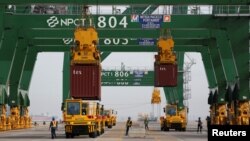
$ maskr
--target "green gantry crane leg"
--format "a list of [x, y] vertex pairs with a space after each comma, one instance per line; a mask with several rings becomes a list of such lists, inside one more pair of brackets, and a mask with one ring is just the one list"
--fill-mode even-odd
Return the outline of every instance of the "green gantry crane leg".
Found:
[[[6, 119], [6, 105], [8, 101], [8, 97], [6, 91], [5, 86], [3, 82], [3, 80], [1, 80], [1, 77], [0, 78], [0, 115], [3, 115], [3, 119], [7, 120]], [[4, 12], [5, 10], [3, 5], [0, 5], [0, 51], [1, 53], [1, 48], [3, 36], [3, 31], [4, 31], [3, 27], [4, 23]], [[3, 124], [4, 123], [0, 123], [0, 130], [5, 130], [5, 128]], [[1, 76], [1, 69], [0, 71], [0, 76]], [[5, 123], [7, 122], [5, 121], [4, 121]]]
[[[5, 27], [3, 34], [4, 34], [3, 39], [0, 46], [1, 47], [0, 52], [0, 83], [3, 94], [1, 95], [4, 95], [4, 99], [6, 100], [6, 96], [5, 93], [8, 92], [8, 87], [9, 73], [11, 69], [13, 56], [15, 51], [17, 40], [17, 35], [16, 30], [10, 27]], [[6, 117], [4, 123], [5, 121], [4, 126], [5, 126], [3, 130], [8, 130], [11, 128], [10, 125], [10, 121], [8, 117]], [[4, 103], [1, 108], [5, 111], [6, 111], [6, 105], [4, 105], [8, 103]], [[9, 102], [9, 99], [8, 100]]]
[[[32, 76], [34, 67], [35, 65], [37, 54], [36, 48], [35, 50], [34, 47], [32, 47], [28, 46], [27, 54], [24, 62], [23, 69], [20, 80], [19, 89], [24, 91], [28, 92]], [[27, 106], [29, 106], [28, 104]]]
[[201, 55], [204, 67], [205, 67], [205, 72], [207, 77], [209, 88], [212, 92], [213, 91], [217, 90], [217, 80], [216, 78], [214, 69], [213, 64], [211, 58], [210, 51], [208, 46], [198, 47], [194, 46], [190, 46], [188, 47], [184, 47], [178, 48], [178, 47], [174, 49], [175, 51], [180, 52], [178, 51], [189, 52], [197, 52], [201, 53]]
[[19, 37], [12, 60], [11, 69], [9, 73], [9, 77], [8, 81], [9, 87], [9, 104], [11, 108], [11, 114], [10, 116], [12, 125], [11, 125], [13, 130], [14, 129], [24, 128], [24, 117], [23, 119], [25, 109], [27, 109], [27, 107], [25, 106], [27, 95], [28, 94], [23, 91], [21, 91], [19, 90], [19, 86], [21, 75], [23, 70], [23, 66], [25, 61], [25, 58], [27, 54], [28, 49], [27, 46], [27, 39], [26, 41], [23, 37]]
[[[3, 5], [0, 5], [0, 55], [4, 54], [3, 53], [2, 49], [2, 45], [4, 33], [4, 26], [3, 28], [4, 22], [4, 15], [5, 9]], [[2, 104], [3, 105], [8, 103], [4, 103], [5, 96], [6, 92], [5, 86], [6, 82], [3, 77], [4, 76], [3, 72], [2, 73], [1, 71], [3, 71], [2, 68], [1, 70], [0, 73], [0, 98], [1, 96], [0, 102], [1, 100], [0, 104], [2, 108]], [[0, 59], [1, 62], [4, 59]], [[1, 112], [0, 114], [2, 114]], [[1, 66], [0, 67], [1, 68]]]
[[166, 100], [168, 104], [176, 104], [179, 111], [180, 110], [184, 108], [183, 101], [184, 100], [183, 95], [183, 70], [184, 56], [184, 52], [179, 52], [177, 53], [178, 67], [178, 85], [175, 87], [164, 87], [164, 91]]
[[24, 116], [20, 117], [24, 119], [24, 128], [30, 128], [31, 126], [31, 119], [29, 115], [29, 111], [28, 107], [30, 106], [29, 93], [29, 88], [32, 76], [33, 71], [35, 64], [37, 55], [37, 51], [32, 47], [28, 46], [28, 47], [26, 55], [24, 62], [22, 71], [19, 84], [19, 90], [23, 96], [24, 100], [23, 102], [23, 106], [21, 110], [21, 114]]
[[3, 47], [4, 31], [4, 17], [5, 7], [2, 5], [0, 5], [0, 112], [1, 118], [0, 127], [0, 131], [4, 131], [10, 129], [10, 127], [7, 121], [8, 120], [7, 113], [7, 109], [6, 107], [8, 103], [8, 97], [6, 84], [7, 82], [7, 77], [6, 77], [8, 73], [9, 69], [10, 68], [5, 68], [6, 66], [4, 65], [8, 62], [5, 61], [5, 56], [1, 56], [5, 53], [6, 49], [4, 48]]
[[175, 47], [175, 51], [180, 52], [178, 51], [191, 52], [200, 52], [202, 57], [203, 62], [205, 69], [206, 74], [209, 86], [210, 91], [208, 99], [208, 104], [212, 105], [211, 106], [211, 113], [210, 112], [211, 117], [214, 117], [215, 113], [215, 109], [214, 111], [215, 106], [212, 106], [213, 104], [213, 95], [217, 95], [218, 88], [217, 83], [217, 79], [216, 77], [214, 68], [213, 63], [211, 57], [210, 50], [208, 46], [206, 47], [198, 47], [192, 46], [194, 47], [176, 48]]
[[177, 93], [178, 97], [178, 101], [177, 106], [179, 111], [180, 110], [184, 108], [183, 102], [184, 98], [182, 97], [184, 97], [183, 88], [184, 81], [183, 80], [183, 75], [184, 71], [183, 67], [184, 63], [184, 52], [179, 52], [177, 53], [178, 67], [178, 76], [177, 80], [178, 78]]
[[212, 118], [213, 119], [216, 114], [215, 113], [215, 105], [213, 101], [213, 96], [216, 95], [218, 95], [214, 93], [218, 91], [217, 79], [216, 77], [214, 68], [210, 53], [210, 51], [209, 47], [206, 48], [201, 50], [201, 52], [203, 63], [204, 65], [207, 78], [210, 92], [209, 91], [208, 99], [208, 103], [210, 106], [210, 118]]
[[164, 87], [164, 91], [167, 103], [170, 104], [176, 104], [175, 98], [176, 99], [174, 96], [175, 96], [174, 93], [175, 90], [176, 92], [176, 89], [169, 87]]
[[[250, 117], [250, 113], [248, 112], [250, 108], [249, 101], [249, 92], [246, 91], [240, 95], [239, 94], [240, 91], [238, 90], [241, 83], [239, 85], [239, 76], [238, 71], [236, 67], [235, 59], [231, 46], [231, 42], [228, 36], [228, 33], [224, 30], [216, 30], [212, 32], [214, 37], [216, 37], [216, 40], [219, 52], [221, 59], [224, 72], [227, 84], [226, 87], [227, 87], [226, 92], [226, 97], [225, 97], [228, 103], [228, 111], [227, 115], [231, 118], [227, 120], [230, 124], [247, 125], [249, 124], [249, 119], [246, 117]], [[247, 58], [243, 58], [245, 59], [241, 61], [243, 61], [247, 62]], [[248, 56], [243, 54], [241, 54], [246, 57]], [[242, 47], [238, 49], [241, 50]], [[244, 66], [243, 68], [240, 69], [244, 69]]]
[[[239, 84], [236, 84], [234, 89], [232, 93], [233, 97], [232, 98], [233, 102], [232, 105], [235, 105], [235, 109], [236, 124], [241, 125], [250, 125], [249, 120], [247, 120], [247, 117], [250, 117], [250, 107], [249, 102], [250, 98], [249, 83], [249, 35], [249, 17], [241, 17], [238, 21], [242, 22], [243, 23], [239, 25], [229, 24], [230, 28], [227, 28], [227, 36], [229, 39], [232, 49], [232, 51], [234, 55], [235, 62], [237, 69], [239, 81]], [[240, 34], [241, 36], [238, 35]]]
[[64, 111], [64, 101], [69, 98], [70, 98], [70, 55], [71, 57], [70, 52], [65, 52], [64, 54], [63, 69], [63, 85], [62, 83], [63, 87], [63, 95], [62, 99], [63, 97], [62, 101], [63, 101], [62, 103], [61, 110]]
[[1, 38], [0, 43], [0, 51], [1, 49], [1, 44], [3, 37], [2, 38], [3, 34], [4, 28], [3, 29], [4, 25], [3, 27], [4, 23], [4, 13], [5, 11], [4, 6], [0, 5], [0, 40]]
[[225, 91], [226, 84], [226, 80], [225, 75], [223, 70], [222, 61], [217, 47], [216, 38], [212, 38], [210, 41], [210, 46], [209, 46], [211, 57], [213, 64], [217, 81], [218, 83], [218, 90], [215, 91], [213, 97], [213, 103], [211, 106], [211, 112], [215, 114], [216, 115], [211, 115], [211, 124], [217, 124], [222, 125], [226, 124], [227, 114], [227, 108], [226, 103], [227, 105], [226, 96], [226, 89]]
[[232, 51], [230, 40], [228, 39], [227, 32], [224, 30], [214, 30], [216, 31], [212, 31], [212, 37], [216, 38], [216, 41], [219, 53], [221, 59], [222, 65], [224, 72], [227, 84], [227, 89], [229, 89], [233, 90], [235, 86], [239, 81], [239, 77], [236, 66], [233, 52]]

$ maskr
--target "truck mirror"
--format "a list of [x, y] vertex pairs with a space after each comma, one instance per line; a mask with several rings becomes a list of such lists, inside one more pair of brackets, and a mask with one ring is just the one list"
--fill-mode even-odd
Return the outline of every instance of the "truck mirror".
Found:
[[163, 108], [164, 114], [166, 112], [166, 108]]

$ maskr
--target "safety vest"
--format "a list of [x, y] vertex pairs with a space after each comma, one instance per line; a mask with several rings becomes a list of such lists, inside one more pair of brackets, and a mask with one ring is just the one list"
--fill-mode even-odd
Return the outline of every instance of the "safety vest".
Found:
[[132, 121], [128, 120], [126, 124], [127, 124], [128, 127], [131, 127], [132, 125]]
[[52, 127], [56, 127], [56, 123], [58, 123], [56, 121], [52, 121]]

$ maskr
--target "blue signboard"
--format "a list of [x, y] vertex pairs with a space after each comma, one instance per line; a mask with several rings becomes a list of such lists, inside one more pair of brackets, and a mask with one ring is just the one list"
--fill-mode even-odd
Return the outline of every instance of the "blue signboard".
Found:
[[161, 15], [140, 15], [139, 17], [139, 21], [141, 24], [143, 29], [156, 29], [161, 27], [161, 23], [163, 22], [163, 16]]
[[140, 15], [139, 18], [139, 22], [142, 24], [150, 23], [159, 24], [163, 22], [163, 16], [161, 15]]
[[144, 23], [142, 24], [141, 24], [143, 29], [156, 29], [161, 27], [161, 24], [159, 23]]
[[138, 70], [134, 70], [133, 73], [135, 78], [142, 77], [144, 76], [144, 71]]
[[156, 41], [155, 39], [151, 38], [141, 38], [139, 39], [138, 40], [138, 44], [144, 46], [151, 46], [155, 45]]

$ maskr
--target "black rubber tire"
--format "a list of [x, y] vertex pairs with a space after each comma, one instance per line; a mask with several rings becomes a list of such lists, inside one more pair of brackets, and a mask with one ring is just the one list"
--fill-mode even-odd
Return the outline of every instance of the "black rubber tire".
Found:
[[104, 134], [105, 131], [103, 127], [101, 130], [101, 134]]
[[68, 133], [66, 133], [66, 138], [69, 138], [70, 136], [70, 134]]
[[97, 136], [97, 132], [95, 131], [96, 132], [89, 133], [89, 137], [92, 138], [96, 138]]
[[168, 129], [166, 126], [165, 131], [169, 131], [169, 127]]

